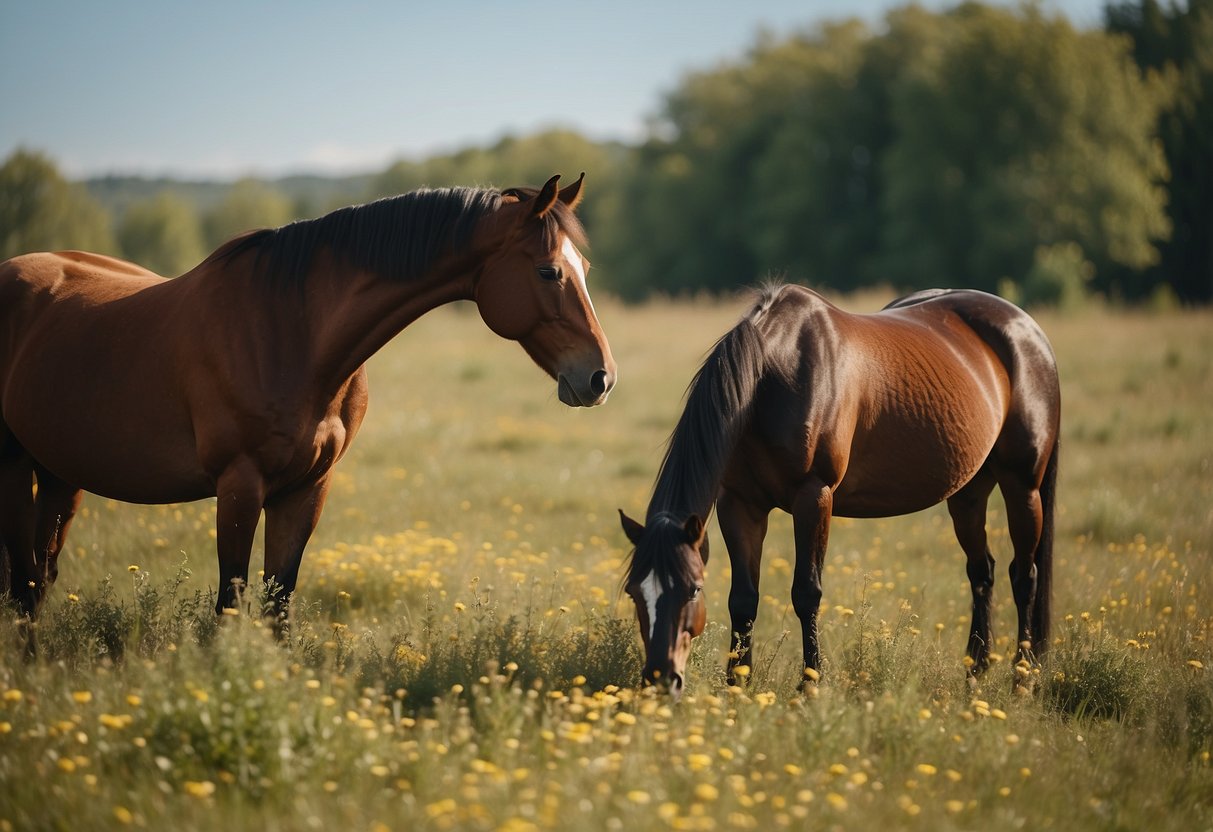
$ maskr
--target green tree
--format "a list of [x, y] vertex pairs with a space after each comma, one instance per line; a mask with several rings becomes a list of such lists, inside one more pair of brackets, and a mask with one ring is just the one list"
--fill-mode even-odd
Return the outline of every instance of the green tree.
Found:
[[197, 264], [206, 253], [202, 237], [201, 224], [192, 205], [171, 192], [165, 191], [153, 197], [136, 202], [128, 209], [119, 225], [118, 238], [126, 258], [162, 275], [171, 276], [180, 274]]
[[1134, 57], [1141, 68], [1166, 73], [1175, 83], [1174, 96], [1158, 117], [1158, 132], [1171, 173], [1167, 182], [1168, 212], [1175, 230], [1170, 240], [1161, 245], [1161, 263], [1142, 277], [1143, 290], [1170, 283], [1182, 300], [1207, 303], [1213, 299], [1213, 0], [1189, 0], [1185, 9], [1173, 3], [1164, 8], [1157, 0], [1108, 4], [1104, 11], [1108, 30], [1131, 37]]
[[116, 250], [107, 212], [80, 187], [65, 180], [53, 162], [41, 153], [19, 149], [9, 156], [0, 168], [0, 260], [24, 253], [72, 249], [111, 253]]
[[259, 180], [247, 178], [233, 184], [220, 202], [204, 216], [203, 227], [206, 244], [212, 250], [232, 237], [246, 231], [260, 228], [277, 227], [290, 222], [296, 218], [291, 200], [271, 186]]
[[1099, 275], [1123, 267], [1137, 270], [1157, 261], [1156, 242], [1170, 234], [1160, 182], [1168, 170], [1155, 141], [1154, 118], [1166, 90], [1142, 78], [1121, 40], [1099, 32], [1077, 32], [1062, 18], [1047, 18], [1031, 5], [1015, 13], [969, 3], [940, 18], [934, 41], [907, 66], [892, 92], [894, 139], [882, 161], [885, 179], [883, 247], [888, 274], [895, 282], [908, 285], [939, 284], [995, 288], [1001, 278], [1024, 279], [1032, 269], [1038, 248], [1074, 242]]

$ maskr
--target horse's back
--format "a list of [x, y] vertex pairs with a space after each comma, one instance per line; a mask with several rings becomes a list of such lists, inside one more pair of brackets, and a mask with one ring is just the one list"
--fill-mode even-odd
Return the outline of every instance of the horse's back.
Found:
[[[1014, 304], [998, 296], [972, 289], [935, 289], [918, 292], [893, 301], [880, 314], [900, 314], [938, 320], [953, 315], [975, 333], [996, 355], [1006, 369], [1012, 385], [1013, 407], [1037, 403], [1047, 411], [1055, 423], [1058, 417], [1060, 394], [1055, 355], [1046, 334], [1032, 316]], [[1036, 418], [1043, 419], [1046, 415], [1043, 410]]]
[[174, 501], [205, 496], [202, 477], [188, 455], [193, 445], [193, 424], [179, 390], [182, 381], [178, 356], [191, 331], [183, 322], [179, 311], [191, 301], [165, 279], [138, 266], [108, 256], [73, 251], [25, 255], [0, 263], [0, 443], [16, 443], [36, 461], [68, 483], [123, 500], [155, 502], [141, 483], [126, 475], [126, 471], [170, 467], [173, 480], [186, 483], [170, 492]]
[[1032, 316], [1016, 305], [998, 296], [972, 289], [932, 289], [913, 293], [890, 303], [877, 317], [886, 315], [921, 320], [936, 328], [953, 320], [975, 335], [996, 358], [1006, 376], [1009, 392], [1002, 426], [994, 453], [1004, 467], [1040, 473], [1052, 452], [1060, 426], [1060, 389], [1055, 355], [1046, 334]]
[[[41, 357], [29, 345], [38, 341], [48, 328], [64, 331], [89, 329], [90, 320], [85, 316], [73, 321], [79, 310], [93, 310], [110, 301], [129, 296], [150, 286], [163, 283], [165, 279], [139, 266], [110, 256], [78, 251], [26, 253], [0, 263], [0, 407], [3, 403], [5, 385], [19, 360], [36, 361]], [[59, 320], [63, 311], [70, 308], [66, 320]]]
[[795, 448], [802, 441], [806, 467], [834, 488], [834, 513], [850, 516], [887, 516], [926, 508], [952, 494], [976, 474], [1005, 433], [1008, 417], [1023, 425], [1034, 408], [1045, 423], [1056, 408], [1020, 403], [1048, 400], [1048, 378], [1056, 379], [1051, 350], [1039, 327], [1020, 309], [994, 295], [964, 290], [926, 290], [896, 300], [876, 314], [847, 313], [808, 289], [791, 286], [763, 295], [767, 302], [754, 310], [767, 338], [768, 357], [786, 383], [775, 384], [755, 418], [761, 446]]

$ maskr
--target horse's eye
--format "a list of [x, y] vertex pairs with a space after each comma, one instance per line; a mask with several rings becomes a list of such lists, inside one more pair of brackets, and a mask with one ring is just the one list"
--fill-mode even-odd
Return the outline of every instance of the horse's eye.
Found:
[[697, 598], [701, 595], [703, 587], [697, 585], [692, 588], [690, 596], [691, 600], [693, 600]]
[[561, 273], [558, 267], [551, 266], [541, 266], [537, 268], [538, 275], [544, 280], [553, 281], [560, 279]]

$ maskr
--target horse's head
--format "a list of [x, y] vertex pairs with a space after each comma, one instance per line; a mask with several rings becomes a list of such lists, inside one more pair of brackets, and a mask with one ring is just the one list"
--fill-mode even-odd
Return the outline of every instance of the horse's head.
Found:
[[502, 191], [502, 207], [487, 218], [480, 233], [488, 254], [474, 284], [473, 294], [483, 320], [496, 334], [519, 342], [538, 365], [557, 380], [559, 400], [570, 406], [592, 406], [604, 403], [616, 379], [616, 365], [589, 296], [586, 280], [589, 263], [578, 249], [584, 245], [584, 233], [573, 212], [580, 198], [584, 175], [564, 190], [558, 188], [559, 176], [553, 176], [542, 189], [514, 188]]
[[692, 640], [703, 631], [706, 620], [706, 607], [703, 595], [704, 571], [707, 559], [704, 522], [694, 515], [680, 522], [668, 514], [660, 514], [650, 519], [647, 528], [619, 511], [625, 535], [635, 546], [625, 583], [625, 590], [635, 603], [646, 655], [643, 676], [645, 684], [665, 684], [676, 699], [681, 694]]

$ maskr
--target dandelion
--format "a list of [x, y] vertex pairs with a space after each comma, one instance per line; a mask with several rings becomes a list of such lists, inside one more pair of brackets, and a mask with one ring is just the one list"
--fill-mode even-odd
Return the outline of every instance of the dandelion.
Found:
[[447, 798], [428, 804], [425, 808], [426, 813], [431, 819], [435, 819], [444, 815], [452, 813], [456, 810], [457, 806], [455, 799]]
[[835, 792], [831, 792], [826, 795], [826, 802], [833, 808], [838, 811], [842, 811], [846, 810], [848, 805], [846, 799], [841, 795]]
[[1187, 665], [1194, 669], [1199, 670], [1203, 669], [1203, 664], [1200, 660], [1192, 659], [1193, 660], [1188, 660]]
[[115, 805], [112, 811], [114, 817], [121, 825], [130, 825], [134, 819], [133, 813], [128, 809], [120, 805]]
[[621, 711], [615, 714], [614, 719], [618, 724], [625, 725], [633, 725], [637, 722], [635, 715], [629, 712]]
[[3, 694], [3, 700], [6, 702], [14, 703], [22, 701], [23, 693], [18, 689], [6, 689]]
[[140, 567], [136, 564], [132, 564], [127, 567], [129, 573], [136, 573], [140, 571]]
[[648, 805], [651, 801], [651, 796], [647, 791], [641, 790], [632, 790], [627, 793], [627, 799], [631, 802], [640, 805]]
[[964, 804], [962, 801], [953, 799], [945, 802], [944, 806], [947, 812], [954, 814], [961, 812], [964, 808]]
[[235, 608], [224, 608], [222, 611], [222, 615], [227, 616], [239, 616], [239, 609]]
[[694, 790], [694, 794], [697, 799], [703, 802], [711, 802], [717, 800], [719, 796], [719, 790], [714, 786], [707, 783], [699, 783]]
[[136, 694], [128, 694], [126, 697], [126, 703], [132, 707], [138, 707], [142, 704], [142, 700], [140, 696]]
[[185, 781], [183, 788], [187, 795], [200, 799], [208, 798], [214, 794], [216, 790], [216, 785], [211, 781]]
[[921, 763], [915, 766], [915, 770], [920, 774], [926, 776], [934, 776], [937, 772], [936, 766], [925, 763]]
[[79, 704], [89, 704], [92, 700], [92, 693], [89, 691], [76, 691], [72, 693], [72, 697], [75, 702]]

